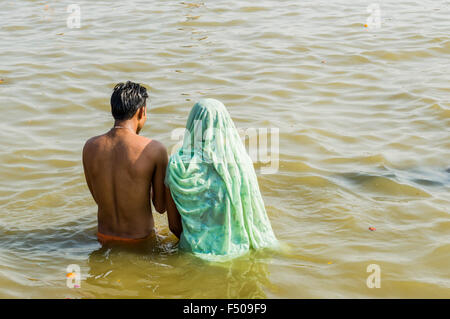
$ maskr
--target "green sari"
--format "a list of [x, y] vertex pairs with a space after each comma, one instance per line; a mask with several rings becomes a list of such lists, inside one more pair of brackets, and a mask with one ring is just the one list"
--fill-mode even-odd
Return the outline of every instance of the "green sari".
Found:
[[209, 260], [225, 260], [239, 256], [253, 249], [276, 246], [277, 242], [265, 209], [252, 162], [246, 151], [241, 139], [227, 110], [221, 102], [214, 99], [203, 99], [194, 105], [188, 118], [182, 147], [170, 157], [166, 175], [166, 184], [169, 188], [182, 220], [183, 231], [180, 238], [179, 249], [190, 252], [199, 257]]

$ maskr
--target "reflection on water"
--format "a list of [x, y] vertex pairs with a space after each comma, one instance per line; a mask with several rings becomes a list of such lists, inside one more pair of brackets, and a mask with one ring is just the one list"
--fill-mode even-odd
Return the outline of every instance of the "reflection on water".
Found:
[[[160, 242], [153, 245], [148, 243], [139, 247], [128, 247], [124, 246], [104, 247], [98, 249], [89, 254], [88, 263], [89, 271], [81, 293], [81, 297], [98, 298], [131, 297], [146, 298], [181, 298], [189, 293], [191, 298], [266, 298], [265, 290], [270, 284], [267, 264], [271, 261], [260, 253], [250, 253], [243, 257], [231, 261], [220, 263], [212, 263], [204, 261], [189, 254], [178, 254], [175, 246], [170, 244], [162, 246]], [[189, 287], [198, 287], [197, 291], [191, 291]]]

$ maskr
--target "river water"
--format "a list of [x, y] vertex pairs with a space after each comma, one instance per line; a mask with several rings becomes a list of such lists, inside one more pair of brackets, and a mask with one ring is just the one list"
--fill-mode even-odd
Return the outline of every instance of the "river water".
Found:
[[[186, 2], [172, 1], [80, 1], [80, 28], [69, 28], [75, 20], [67, 10], [70, 1], [21, 1], [2, 1], [0, 15], [0, 104], [1, 110], [0, 155], [0, 297], [21, 298], [227, 298], [347, 298], [450, 297], [450, 75], [450, 1], [221, 1]], [[170, 150], [179, 141], [171, 134], [184, 127], [189, 110], [198, 98], [213, 97], [225, 103], [237, 127], [244, 129], [266, 129], [278, 137], [279, 153], [271, 158], [275, 170], [262, 171], [269, 164], [255, 160], [260, 187], [273, 228], [284, 249], [278, 252], [254, 252], [227, 263], [209, 264], [177, 252], [176, 240], [168, 231], [165, 215], [155, 216], [160, 238], [156, 246], [143, 249], [102, 249], [96, 240], [96, 206], [85, 183], [81, 162], [81, 147], [89, 137], [105, 132], [112, 126], [109, 98], [115, 83], [130, 80], [142, 83], [149, 89], [151, 102], [148, 120], [141, 134], [162, 141]], [[66, 284], [67, 265], [78, 264], [81, 272], [80, 288], [70, 288]], [[379, 274], [380, 287], [368, 288], [367, 277]], [[367, 272], [372, 263], [379, 271]]]

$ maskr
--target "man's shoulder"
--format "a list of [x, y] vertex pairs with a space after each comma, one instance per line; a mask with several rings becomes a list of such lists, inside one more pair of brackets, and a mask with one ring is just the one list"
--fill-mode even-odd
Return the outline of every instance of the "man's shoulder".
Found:
[[84, 144], [82, 154], [83, 152], [83, 157], [96, 153], [96, 150], [99, 149], [102, 144], [105, 137], [105, 133], [101, 135], [95, 136], [88, 139]]
[[152, 159], [158, 159], [163, 157], [167, 157], [167, 150], [165, 146], [159, 141], [152, 139], [147, 139], [148, 141], [145, 148], [144, 147], [144, 152]]
[[90, 148], [94, 147], [100, 143], [103, 138], [105, 134], [100, 135], [96, 136], [90, 138], [86, 141], [84, 145], [84, 149], [89, 148]]

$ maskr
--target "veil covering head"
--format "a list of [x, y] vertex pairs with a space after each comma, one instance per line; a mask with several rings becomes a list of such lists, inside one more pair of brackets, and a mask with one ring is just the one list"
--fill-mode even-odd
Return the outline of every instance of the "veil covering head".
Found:
[[246, 151], [241, 139], [227, 110], [220, 101], [213, 99], [202, 99], [194, 105], [188, 118], [182, 147], [170, 157], [166, 175], [166, 184], [170, 189], [174, 201], [181, 216], [183, 229], [180, 239], [179, 248], [207, 260], [224, 260], [236, 257], [254, 249], [276, 246], [277, 242], [265, 209], [252, 162]]

